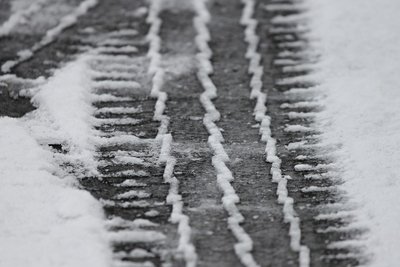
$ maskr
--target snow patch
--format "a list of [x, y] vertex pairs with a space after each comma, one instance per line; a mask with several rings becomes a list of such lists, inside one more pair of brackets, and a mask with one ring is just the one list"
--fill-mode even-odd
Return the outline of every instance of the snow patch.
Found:
[[344, 182], [340, 189], [345, 190], [350, 199], [361, 205], [355, 213], [357, 221], [365, 222], [369, 229], [361, 243], [366, 249], [367, 254], [372, 255], [372, 260], [366, 265], [377, 267], [397, 266], [400, 261], [400, 233], [399, 229], [400, 207], [392, 203], [400, 203], [400, 137], [400, 111], [399, 107], [400, 95], [400, 80], [397, 71], [400, 67], [400, 33], [397, 28], [400, 22], [398, 13], [400, 2], [396, 0], [337, 0], [333, 1], [319, 0], [308, 0], [304, 2], [309, 8], [309, 18], [312, 28], [311, 37], [317, 41], [315, 46], [321, 55], [320, 60], [315, 67], [315, 80], [326, 93], [326, 98], [320, 101], [325, 108], [316, 118], [322, 132], [322, 141], [328, 145], [340, 143], [338, 162], [343, 168], [342, 178]]
[[111, 254], [103, 221], [103, 215], [101, 206], [88, 192], [74, 188], [76, 181], [71, 177], [59, 177], [55, 176], [57, 165], [54, 161], [51, 152], [42, 149], [26, 129], [25, 122], [20, 120], [0, 117], [0, 212], [5, 215], [0, 220], [0, 265], [17, 267], [30, 266], [34, 267], [73, 266], [96, 266], [103, 267], [110, 266], [111, 260]]

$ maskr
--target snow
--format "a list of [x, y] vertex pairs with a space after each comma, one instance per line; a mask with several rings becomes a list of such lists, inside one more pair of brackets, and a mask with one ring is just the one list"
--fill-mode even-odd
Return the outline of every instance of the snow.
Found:
[[[37, 51], [53, 42], [57, 37], [61, 33], [66, 29], [70, 27], [76, 23], [79, 17], [87, 13], [89, 9], [97, 5], [97, 0], [84, 0], [77, 7], [61, 18], [56, 26], [46, 31], [42, 39], [37, 43], [30, 49], [18, 52], [18, 58], [15, 60], [10, 60], [4, 63], [1, 67], [1, 72], [10, 72], [12, 68], [21, 63], [25, 61], [30, 59]], [[7, 34], [8, 29], [4, 32]]]
[[159, 212], [155, 210], [152, 210], [145, 212], [145, 216], [150, 217], [155, 217], [159, 215]]
[[13, 3], [13, 14], [1, 25], [0, 26], [0, 37], [6, 36], [10, 34], [14, 27], [20, 23], [25, 21], [27, 17], [28, 17], [33, 13], [37, 12], [47, 1], [48, 0], [38, 0], [31, 3], [28, 4], [30, 5], [17, 5]]
[[398, 27], [400, 20], [398, 13], [400, 2], [396, 0], [338, 0], [334, 1], [320, 0], [306, 0], [307, 4], [310, 8], [309, 14], [313, 38], [321, 56], [320, 62], [314, 67], [320, 87], [326, 92], [326, 97], [322, 102], [326, 109], [318, 115], [317, 120], [324, 132], [323, 139], [327, 144], [334, 145], [340, 144], [338, 162], [342, 165], [344, 183], [341, 188], [347, 191], [352, 200], [360, 205], [357, 212], [357, 220], [365, 223], [369, 230], [365, 240], [360, 243], [367, 248], [367, 252], [372, 255], [372, 260], [366, 265], [378, 267], [397, 266], [400, 261], [400, 255], [398, 251], [400, 247], [400, 207], [395, 203], [400, 203], [400, 105], [400, 78], [397, 72], [400, 68], [400, 34]]
[[140, 198], [138, 199], [144, 198], [148, 198], [152, 195], [151, 194], [141, 190], [131, 190], [124, 193], [119, 194], [114, 198], [117, 199], [123, 199]]
[[70, 152], [64, 157], [70, 161], [84, 163], [83, 170], [85, 174], [93, 174], [97, 173], [97, 164], [94, 159], [95, 153], [95, 144], [90, 140], [95, 134], [92, 128], [93, 122], [92, 116], [94, 109], [91, 105], [91, 97], [90, 77], [87, 70], [87, 57], [83, 56], [75, 61], [68, 64], [62, 68], [56, 71], [53, 77], [49, 78], [47, 82], [40, 87], [38, 92], [33, 96], [32, 102], [39, 108], [26, 116], [26, 124], [30, 132], [40, 143], [45, 145], [52, 144], [61, 144], [66, 151]]
[[111, 219], [107, 220], [106, 225], [110, 228], [114, 227], [125, 228], [131, 228], [150, 227], [154, 227], [159, 225], [156, 223], [151, 222], [150, 220], [144, 219], [135, 219], [132, 221], [126, 220], [119, 217], [112, 217]]
[[129, 243], [136, 242], [158, 242], [163, 240], [167, 238], [166, 237], [163, 233], [151, 230], [147, 230], [140, 229], [136, 230], [122, 230], [115, 232], [109, 232], [108, 235], [109, 239], [114, 242], [118, 243], [129, 242]]
[[8, 266], [21, 267], [25, 266], [38, 267], [68, 266], [72, 267], [87, 266], [109, 266], [111, 261], [111, 255], [103, 221], [103, 213], [100, 205], [88, 192], [78, 189], [74, 186], [75, 182], [72, 177], [58, 177], [54, 175], [56, 168], [51, 152], [42, 149], [26, 128], [25, 123], [21, 120], [2, 117], [0, 121], [0, 181], [0, 211], [3, 215], [0, 219], [0, 266]]

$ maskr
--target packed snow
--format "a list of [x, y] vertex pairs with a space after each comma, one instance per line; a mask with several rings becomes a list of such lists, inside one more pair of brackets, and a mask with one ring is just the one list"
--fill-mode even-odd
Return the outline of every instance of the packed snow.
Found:
[[[1, 242], [0, 259], [0, 266], [36, 266], [40, 267], [53, 266], [109, 266], [111, 262], [111, 251], [101, 204], [92, 197], [89, 192], [79, 189], [76, 178], [59, 168], [59, 164], [72, 163], [82, 167], [79, 171], [82, 175], [95, 174], [97, 168], [94, 158], [95, 145], [92, 141], [94, 134], [92, 128], [91, 83], [87, 68], [87, 57], [83, 56], [56, 71], [53, 76], [46, 80], [42, 78], [23, 94], [32, 95], [32, 101], [37, 109], [18, 119], [0, 117], [0, 210], [3, 215], [0, 221], [0, 238]], [[59, 151], [51, 149], [55, 145], [60, 146]]]
[[37, 267], [68, 266], [72, 267], [87, 266], [109, 266], [111, 261], [111, 255], [105, 228], [101, 205], [87, 192], [76, 188], [76, 182], [72, 177], [57, 175], [58, 171], [51, 152], [42, 148], [29, 132], [24, 122], [18, 119], [6, 118], [0, 118], [0, 211], [2, 215], [0, 219], [0, 266], [26, 267], [24, 266]]
[[399, 225], [400, 219], [400, 144], [400, 78], [398, 74], [400, 67], [400, 33], [399, 29], [400, 19], [398, 12], [400, 8], [400, 2], [396, 0], [337, 0], [333, 1], [323, 0], [307, 0], [312, 31], [311, 36], [321, 57], [315, 68], [315, 72], [319, 86], [326, 96], [322, 101], [325, 108], [316, 118], [323, 132], [324, 144], [337, 146], [337, 159], [342, 168], [344, 183], [340, 188], [346, 190], [352, 201], [359, 205], [356, 213], [358, 221], [368, 227], [369, 231], [359, 245], [366, 248], [370, 260], [368, 265], [378, 267], [398, 266], [400, 259], [400, 229]]
[[70, 152], [63, 157], [63, 160], [78, 163], [83, 166], [82, 170], [84, 174], [95, 174], [97, 171], [97, 164], [95, 160], [95, 145], [92, 139], [95, 134], [92, 128], [94, 121], [92, 116], [94, 109], [91, 104], [91, 81], [87, 66], [88, 57], [84, 56], [68, 64], [55, 72], [33, 97], [32, 102], [39, 108], [27, 115], [25, 119], [25, 123], [30, 132], [40, 143], [45, 145], [52, 144], [61, 144], [64, 150]]

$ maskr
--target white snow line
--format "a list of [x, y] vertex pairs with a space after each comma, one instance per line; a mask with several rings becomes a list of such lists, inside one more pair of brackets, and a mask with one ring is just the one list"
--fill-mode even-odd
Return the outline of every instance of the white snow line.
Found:
[[303, 132], [301, 133], [312, 132], [316, 130], [310, 127], [306, 127], [301, 125], [286, 125], [286, 127], [284, 129], [285, 132]]
[[132, 101], [133, 99], [134, 98], [128, 97], [121, 97], [115, 96], [111, 94], [92, 94], [91, 97], [92, 102], [117, 102]]
[[138, 182], [138, 181], [132, 179], [130, 180], [126, 180], [119, 184], [117, 184], [114, 186], [121, 187], [146, 187], [147, 185], [148, 184]]
[[138, 35], [139, 34], [137, 30], [133, 29], [121, 29], [123, 30], [114, 31], [108, 34], [109, 37], [116, 37], [120, 38], [125, 37], [134, 37]]
[[128, 64], [124, 64], [120, 62], [107, 62], [107, 64], [98, 64], [102, 62], [99, 60], [94, 59], [91, 65], [92, 69], [95, 71], [94, 75], [106, 74], [111, 75], [115, 75], [118, 73], [128, 74], [132, 73], [136, 73], [140, 71], [140, 67], [136, 64], [137, 65]]
[[314, 217], [314, 219], [318, 221], [321, 220], [334, 220], [353, 219], [351, 218], [355, 217], [355, 211], [351, 210], [349, 211], [343, 210], [345, 211], [340, 211], [324, 214], [320, 214]]
[[[115, 64], [126, 65], [128, 69], [129, 68], [131, 69], [135, 67], [138, 69], [138, 64], [137, 59], [136, 59], [124, 54], [120, 55], [104, 54], [100, 54], [95, 49], [94, 53], [96, 53], [96, 55], [93, 59], [93, 63], [97, 65], [102, 65]], [[107, 68], [107, 66], [100, 66], [103, 67]]]
[[179, 182], [174, 175], [174, 167], [176, 163], [176, 159], [171, 155], [172, 135], [167, 133], [170, 118], [164, 114], [166, 106], [166, 101], [168, 97], [167, 93], [161, 91], [164, 80], [164, 71], [161, 65], [161, 61], [162, 57], [160, 53], [161, 39], [159, 35], [162, 22], [159, 16], [161, 9], [162, 0], [151, 0], [147, 22], [151, 25], [147, 37], [149, 44], [148, 58], [150, 58], [149, 73], [152, 77], [152, 83], [151, 96], [158, 99], [157, 100], [153, 119], [160, 122], [156, 139], [161, 140], [161, 150], [159, 162], [166, 164], [163, 175], [164, 181], [170, 185], [169, 192], [167, 198], [167, 203], [172, 205], [172, 212], [170, 218], [172, 223], [178, 224], [179, 241], [177, 251], [182, 253], [187, 267], [195, 267], [197, 264], [197, 255], [196, 250], [191, 240], [191, 236], [192, 230], [189, 221], [189, 217], [182, 212], [183, 206], [182, 197], [179, 193]]
[[134, 90], [136, 89], [140, 89], [141, 87], [140, 83], [139, 83], [135, 81], [125, 81], [117, 80], [119, 81], [113, 80], [105, 80], [101, 81], [93, 81], [92, 83], [95, 91], [96, 90], [113, 90], [130, 89]]
[[20, 10], [11, 15], [1, 26], [0, 24], [0, 37], [6, 36], [10, 34], [14, 27], [16, 26], [23, 21], [28, 17], [34, 13], [40, 10], [43, 6], [48, 0], [37, 0], [30, 4], [26, 9]]
[[117, 47], [126, 46], [130, 45], [132, 42], [131, 40], [118, 38], [110, 38], [101, 42], [100, 45], [105, 46]]
[[287, 26], [283, 27], [278, 26], [272, 27], [267, 31], [272, 34], [303, 34], [308, 32], [309, 30], [310, 29], [301, 25], [300, 26], [288, 27]]
[[343, 226], [339, 227], [335, 226], [331, 226], [326, 228], [321, 229], [323, 228], [316, 229], [316, 232], [319, 233], [348, 233], [360, 231], [364, 231], [367, 229], [365, 225], [358, 223], [352, 223], [347, 226]]
[[[262, 85], [262, 66], [259, 60], [261, 56], [258, 52], [258, 47], [259, 37], [256, 32], [257, 21], [253, 17], [255, 9], [255, 0], [241, 0], [244, 5], [240, 23], [245, 27], [245, 40], [248, 44], [248, 49], [245, 56], [249, 58], [249, 72], [252, 76], [250, 85], [251, 89], [250, 99], [257, 99], [257, 102], [254, 111], [255, 120], [261, 123], [260, 130], [261, 140], [266, 143], [267, 162], [272, 164], [270, 172], [272, 176], [272, 181], [278, 184], [277, 192], [278, 198], [278, 202], [283, 205], [284, 221], [290, 225], [289, 235], [291, 242], [290, 242], [292, 250], [299, 253], [299, 266], [304, 267], [310, 266], [310, 251], [308, 247], [301, 244], [301, 235], [300, 220], [295, 213], [293, 205], [294, 199], [288, 196], [287, 183], [288, 177], [282, 175], [281, 164], [281, 160], [276, 153], [276, 141], [272, 136], [270, 124], [271, 119], [266, 113], [267, 109], [266, 104], [267, 95], [261, 91]], [[281, 10], [285, 10], [292, 7], [281, 5], [269, 5], [269, 9], [273, 8]], [[257, 61], [257, 65], [253, 64]]]
[[311, 51], [295, 51], [285, 50], [277, 53], [277, 58], [284, 59], [292, 58], [293, 59], [304, 60], [308, 59], [307, 60], [311, 59], [316, 58], [319, 56], [318, 53]]
[[91, 74], [94, 79], [99, 78], [110, 80], [131, 80], [133, 79], [133, 75], [137, 72], [135, 71], [133, 71], [127, 72], [121, 69], [118, 71], [101, 71], [93, 70], [92, 69]]
[[310, 119], [308, 118], [314, 119], [317, 114], [318, 113], [312, 112], [289, 112], [288, 115], [289, 119], [293, 120], [298, 119]]
[[253, 242], [251, 238], [245, 231], [240, 224], [244, 221], [244, 218], [238, 209], [236, 205], [240, 200], [233, 187], [230, 182], [235, 179], [225, 163], [230, 160], [224, 149], [222, 143], [224, 140], [220, 130], [215, 123], [220, 119], [220, 114], [214, 105], [212, 101], [217, 95], [217, 89], [208, 75], [214, 71], [210, 59], [213, 53], [208, 45], [210, 38], [210, 34], [207, 25], [210, 19], [210, 15], [206, 5], [206, 0], [193, 1], [196, 14], [193, 22], [197, 33], [195, 40], [199, 51], [197, 55], [198, 65], [197, 77], [204, 90], [200, 97], [200, 101], [206, 112], [204, 116], [203, 122], [209, 133], [208, 143], [214, 154], [212, 158], [212, 163], [217, 172], [217, 181], [223, 193], [222, 202], [225, 209], [229, 213], [228, 222], [228, 226], [238, 241], [234, 246], [235, 252], [242, 264], [248, 267], [258, 267], [259, 265], [255, 260], [251, 252], [253, 248]]
[[95, 126], [106, 125], [136, 125], [142, 121], [140, 119], [130, 118], [97, 118], [93, 120]]
[[146, 192], [147, 191], [141, 190], [131, 190], [124, 193], [119, 194], [114, 197], [114, 199], [121, 200], [135, 198], [141, 199], [148, 198], [152, 195], [151, 194]]
[[291, 4], [293, 3], [287, 4], [281, 4], [275, 3], [273, 4], [269, 4], [264, 7], [266, 11], [273, 12], [282, 12], [286, 11], [293, 12], [306, 11], [307, 9], [305, 5], [303, 4]]
[[133, 201], [129, 201], [117, 202], [112, 200], [108, 200], [100, 199], [100, 203], [104, 206], [102, 207], [110, 207], [129, 208], [141, 208], [152, 207], [153, 205], [147, 201], [143, 200]]
[[365, 247], [365, 242], [362, 240], [343, 240], [341, 241], [333, 242], [327, 245], [327, 249], [347, 249], [356, 250], [360, 250]]
[[144, 159], [138, 157], [132, 156], [115, 156], [112, 160], [113, 163], [116, 164], [129, 164], [145, 166], [149, 166], [149, 164], [144, 161]]
[[311, 101], [304, 101], [304, 102], [286, 103], [281, 104], [280, 108], [283, 109], [293, 109], [310, 108], [312, 109], [317, 108], [321, 108], [321, 104], [319, 102]]
[[273, 63], [274, 65], [279, 66], [292, 66], [304, 64], [305, 59], [301, 59], [283, 58], [278, 58], [273, 61]]
[[288, 66], [283, 66], [282, 71], [286, 73], [307, 72], [310, 72], [314, 70], [315, 70], [315, 66], [313, 64], [309, 64], [305, 63], [304, 64]]
[[314, 83], [315, 79], [315, 77], [314, 76], [310, 74], [306, 74], [306, 75], [280, 79], [281, 80], [276, 81], [276, 84], [279, 85], [283, 86], [286, 85], [290, 85], [307, 84]]
[[277, 46], [280, 48], [285, 48], [300, 49], [304, 49], [308, 47], [309, 45], [310, 44], [304, 41], [287, 41], [289, 42], [279, 43]]
[[5, 73], [10, 72], [12, 68], [23, 62], [28, 60], [33, 57], [34, 54], [39, 50], [53, 42], [61, 32], [70, 27], [76, 23], [78, 18], [83, 15], [87, 13], [89, 9], [98, 4], [98, 0], [85, 0], [71, 13], [61, 18], [60, 23], [55, 27], [47, 31], [44, 37], [30, 49], [24, 50], [18, 52], [18, 59], [14, 60], [6, 61], [1, 67], [1, 71]]
[[142, 219], [140, 218], [132, 220], [134, 221], [128, 220], [126, 220], [120, 217], [113, 217], [109, 219], [108, 219], [105, 224], [107, 228], [117, 228], [115, 227], [121, 228], [136, 229], [140, 228], [153, 227], [157, 227], [159, 224], [146, 219]]
[[143, 242], [147, 243], [158, 242], [165, 240], [166, 236], [163, 233], [155, 231], [149, 230], [145, 230], [139, 229], [141, 230], [123, 230], [114, 232], [109, 232], [108, 235], [110, 241], [117, 243], [123, 243], [128, 242], [126, 243], [139, 242]]
[[152, 209], [144, 213], [145, 216], [150, 217], [155, 217], [159, 215], [160, 213], [156, 210]]
[[329, 180], [339, 179], [338, 174], [335, 172], [330, 171], [330, 172], [321, 173], [311, 174], [306, 174], [304, 175], [304, 179], [313, 180], [326, 180], [331, 179]]
[[316, 165], [304, 164], [298, 164], [294, 166], [295, 171], [300, 171], [298, 172], [305, 171], [321, 171], [334, 170], [336, 167], [336, 165], [331, 163], [332, 164], [320, 164]]
[[128, 45], [127, 45], [119, 47], [107, 46], [100, 47], [96, 49], [99, 53], [110, 53], [121, 54], [132, 53], [136, 53], [138, 52], [138, 48], [134, 46]]

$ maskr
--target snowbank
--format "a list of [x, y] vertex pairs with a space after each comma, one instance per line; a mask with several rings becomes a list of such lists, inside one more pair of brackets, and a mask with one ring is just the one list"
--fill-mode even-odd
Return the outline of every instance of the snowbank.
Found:
[[93, 137], [96, 134], [92, 128], [95, 122], [92, 116], [94, 112], [94, 108], [91, 104], [91, 78], [87, 63], [89, 59], [86, 55], [58, 70], [54, 74], [44, 85], [39, 87], [39, 91], [33, 96], [32, 101], [39, 108], [30, 114], [25, 118], [27, 126], [30, 132], [40, 143], [45, 145], [52, 144], [61, 144], [64, 150], [69, 151], [62, 160], [67, 160], [83, 167], [81, 171], [83, 175], [95, 174], [97, 169], [97, 164], [94, 158], [95, 154], [95, 145]]
[[73, 178], [60, 179], [52, 174], [54, 170], [53, 165], [52, 153], [42, 149], [26, 130], [18, 119], [0, 118], [0, 214], [0, 266], [27, 267], [50, 267], [59, 266], [80, 267], [93, 266], [102, 267], [109, 266], [111, 257], [105, 230], [101, 205], [87, 192], [76, 189], [72, 186]]
[[[95, 133], [92, 127], [95, 122], [93, 116], [94, 109], [91, 105], [92, 96], [91, 92], [92, 82], [87, 66], [88, 56], [83, 56], [58, 70], [47, 81], [43, 79], [30, 90], [24, 92], [33, 95], [32, 100], [37, 109], [20, 119], [0, 117], [0, 214], [0, 266], [18, 266], [42, 267], [65, 266], [71, 267], [88, 266], [110, 266], [112, 255], [101, 204], [86, 191], [77, 189], [76, 178], [60, 171], [60, 164], [71, 163], [82, 168], [74, 171], [82, 175], [89, 175], [96, 172], [95, 149]], [[50, 145], [62, 145], [60, 153], [50, 150]]]
[[317, 118], [324, 132], [323, 137], [327, 144], [342, 144], [338, 160], [344, 171], [343, 176], [345, 183], [343, 187], [361, 207], [358, 211], [359, 220], [366, 224], [370, 229], [366, 240], [361, 241], [373, 255], [370, 266], [397, 266], [400, 261], [400, 205], [400, 124], [400, 77], [397, 73], [400, 69], [400, 18], [398, 14], [400, 4], [399, 0], [334, 0], [306, 0], [309, 6], [312, 29], [312, 37], [318, 40], [315, 44], [321, 55], [321, 60], [317, 67], [317, 76], [322, 90], [327, 94], [323, 102], [326, 108]]

